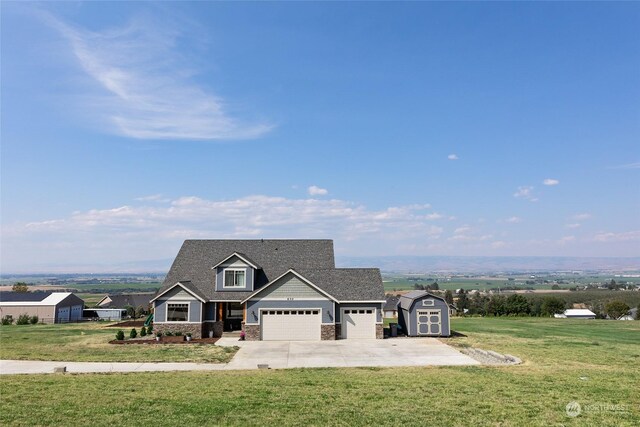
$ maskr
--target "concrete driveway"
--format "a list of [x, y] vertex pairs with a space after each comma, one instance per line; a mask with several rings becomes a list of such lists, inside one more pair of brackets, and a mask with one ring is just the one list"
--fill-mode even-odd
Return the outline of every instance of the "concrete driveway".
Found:
[[379, 340], [296, 341], [240, 341], [222, 338], [216, 345], [236, 345], [241, 347], [226, 369], [255, 369], [258, 364], [266, 364], [271, 368], [349, 367], [453, 366], [468, 365], [479, 365], [479, 362], [434, 338], [406, 338]]
[[146, 363], [70, 362], [0, 360], [0, 374], [22, 374], [53, 373], [54, 368], [64, 366], [69, 373], [101, 373], [124, 372], [243, 370], [258, 369], [258, 364], [265, 364], [274, 369], [328, 367], [395, 367], [480, 365], [478, 361], [433, 338], [406, 338], [378, 340], [298, 341], [265, 342], [261, 341], [240, 341], [236, 338], [222, 338], [215, 344], [225, 346], [239, 346], [240, 349], [228, 364], [176, 363]]

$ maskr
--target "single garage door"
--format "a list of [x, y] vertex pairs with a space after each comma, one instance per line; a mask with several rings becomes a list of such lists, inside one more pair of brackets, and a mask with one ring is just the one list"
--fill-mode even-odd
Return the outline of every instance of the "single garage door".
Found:
[[347, 309], [343, 310], [342, 324], [341, 328], [342, 334], [342, 338], [357, 339], [376, 339], [376, 310], [373, 308], [367, 308], [365, 309]]
[[266, 310], [262, 311], [262, 323], [261, 327], [262, 335], [262, 340], [268, 341], [275, 340], [321, 340], [321, 315], [319, 309], [299, 309], [297, 310]]
[[71, 311], [70, 318], [71, 321], [77, 321], [82, 319], [83, 307], [82, 305], [77, 305], [79, 306], [75, 306], [71, 307]]
[[57, 322], [60, 323], [65, 323], [69, 322], [70, 314], [70, 307], [62, 307], [58, 309]]
[[441, 310], [417, 310], [417, 317], [418, 335], [441, 335], [442, 328], [441, 321]]

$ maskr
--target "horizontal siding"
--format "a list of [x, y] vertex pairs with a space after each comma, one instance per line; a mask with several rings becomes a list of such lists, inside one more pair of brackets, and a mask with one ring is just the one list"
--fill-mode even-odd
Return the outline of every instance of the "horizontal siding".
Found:
[[291, 298], [300, 299], [326, 299], [328, 298], [290, 272], [289, 273], [278, 281], [271, 285], [263, 292], [256, 297], [263, 300], [275, 299], [280, 300]]

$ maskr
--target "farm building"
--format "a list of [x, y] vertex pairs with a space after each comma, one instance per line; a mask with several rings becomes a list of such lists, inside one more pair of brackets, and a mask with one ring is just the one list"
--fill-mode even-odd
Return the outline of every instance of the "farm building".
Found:
[[398, 307], [398, 322], [405, 333], [409, 336], [450, 336], [450, 308], [444, 298], [429, 293], [424, 291], [412, 291], [400, 297]]
[[14, 292], [0, 292], [0, 317], [10, 316], [16, 319], [22, 314], [26, 314], [30, 316], [38, 316], [40, 322], [47, 323], [62, 323], [73, 322], [82, 320], [83, 313], [84, 301], [72, 293], [66, 292], [28, 292], [24, 293]]
[[564, 313], [560, 314], [555, 314], [554, 317], [557, 318], [566, 318], [587, 319], [595, 319], [596, 315], [591, 311], [587, 309], [567, 309]]

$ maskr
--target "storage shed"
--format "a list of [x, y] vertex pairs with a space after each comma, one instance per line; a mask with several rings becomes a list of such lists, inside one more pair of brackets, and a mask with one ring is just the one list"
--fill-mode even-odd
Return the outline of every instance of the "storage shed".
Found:
[[444, 298], [434, 295], [424, 291], [412, 291], [401, 296], [398, 305], [398, 321], [404, 332], [409, 336], [450, 336], [450, 319], [449, 306]]
[[39, 317], [39, 321], [43, 323], [63, 323], [81, 321], [83, 313], [84, 301], [72, 293], [66, 292], [28, 292], [24, 293], [12, 292], [0, 292], [0, 317], [10, 316], [16, 319], [22, 314]]

